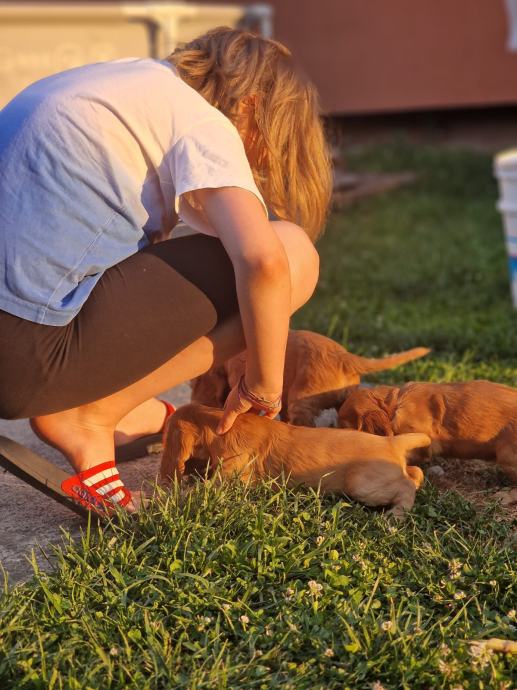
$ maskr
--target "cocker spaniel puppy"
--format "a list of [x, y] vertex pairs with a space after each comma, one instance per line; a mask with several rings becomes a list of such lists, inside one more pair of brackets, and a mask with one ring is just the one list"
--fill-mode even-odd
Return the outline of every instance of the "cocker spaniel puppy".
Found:
[[413, 432], [424, 433], [432, 439], [431, 452], [442, 457], [473, 459], [495, 459], [500, 469], [517, 485], [517, 389], [483, 380], [462, 383], [408, 383], [400, 387], [380, 386], [368, 389], [355, 388], [348, 391], [347, 397], [339, 411], [338, 424], [343, 428], [354, 429], [387, 436]]
[[392, 506], [392, 513], [399, 515], [413, 507], [416, 492], [423, 480], [422, 471], [417, 467], [407, 466], [407, 456], [416, 449], [429, 446], [430, 440], [425, 434], [409, 434], [388, 438], [383, 438], [369, 434], [338, 429], [298, 427], [251, 414], [240, 415], [230, 430], [223, 435], [217, 435], [216, 429], [223, 413], [216, 409], [196, 404], [189, 404], [180, 408], [169, 418], [164, 440], [164, 450], [161, 466], [161, 476], [164, 481], [183, 478], [186, 464], [190, 458], [207, 461], [212, 472], [217, 468], [221, 478], [237, 475], [241, 480], [254, 482], [264, 478], [286, 477], [290, 486], [305, 485], [320, 489], [323, 493], [342, 493], [369, 506]]
[[[426, 348], [417, 348], [378, 359], [365, 358], [351, 353], [334, 341], [320, 334], [302, 330], [290, 330], [288, 339], [284, 371], [282, 419], [296, 425], [314, 426], [316, 417], [325, 409], [338, 408], [343, 401], [346, 388], [359, 384], [362, 375], [398, 366], [409, 361], [425, 356], [431, 351]], [[230, 389], [234, 387], [245, 370], [246, 353], [241, 353], [221, 366], [214, 367], [204, 374], [191, 381], [192, 395], [192, 402], [203, 404], [219, 408], [223, 406]]]

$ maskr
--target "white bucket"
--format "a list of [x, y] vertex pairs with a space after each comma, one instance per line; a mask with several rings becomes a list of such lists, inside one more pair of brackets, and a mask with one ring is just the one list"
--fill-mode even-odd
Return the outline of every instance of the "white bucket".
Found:
[[508, 257], [510, 280], [513, 305], [517, 308], [517, 149], [511, 149], [497, 155], [494, 162], [494, 173], [498, 180], [500, 195], [500, 199], [497, 205], [498, 210], [502, 214], [506, 245]]
[[500, 199], [502, 203], [512, 203], [517, 205], [517, 170], [515, 173], [509, 172], [495, 172], [499, 183]]

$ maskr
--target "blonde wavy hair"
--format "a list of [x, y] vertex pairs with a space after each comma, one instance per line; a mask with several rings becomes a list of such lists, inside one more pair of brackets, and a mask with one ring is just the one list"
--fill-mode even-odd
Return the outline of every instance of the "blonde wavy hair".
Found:
[[313, 85], [296, 69], [289, 50], [281, 43], [244, 30], [219, 27], [175, 49], [167, 60], [176, 67], [181, 78], [230, 119], [239, 129], [256, 182], [270, 209], [277, 217], [298, 223], [314, 242], [323, 229], [328, 211], [331, 192], [331, 173], [330, 158], [321, 120], [317, 93]]

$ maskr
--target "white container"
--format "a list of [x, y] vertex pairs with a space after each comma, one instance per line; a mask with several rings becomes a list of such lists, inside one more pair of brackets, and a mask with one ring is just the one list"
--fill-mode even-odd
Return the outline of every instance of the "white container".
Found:
[[517, 52], [517, 0], [506, 0], [506, 4], [508, 24], [507, 45], [507, 49], [511, 52]]
[[500, 198], [497, 207], [503, 218], [503, 223], [508, 260], [513, 305], [517, 308], [517, 149], [511, 149], [497, 155], [494, 162], [494, 172], [499, 184]]

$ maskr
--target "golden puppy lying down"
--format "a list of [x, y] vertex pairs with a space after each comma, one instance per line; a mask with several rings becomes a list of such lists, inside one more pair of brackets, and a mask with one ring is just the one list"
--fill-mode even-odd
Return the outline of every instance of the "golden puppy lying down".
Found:
[[[416, 348], [377, 359], [364, 358], [353, 354], [331, 339], [317, 333], [303, 330], [290, 330], [288, 338], [284, 372], [282, 408], [281, 418], [290, 423], [305, 426], [314, 426], [316, 417], [325, 409], [338, 408], [343, 401], [346, 387], [359, 384], [362, 375], [395, 367], [428, 354], [430, 350], [426, 348]], [[192, 402], [218, 407], [222, 407], [231, 388], [235, 386], [245, 371], [246, 353], [244, 352], [227, 361], [223, 365], [214, 367], [204, 374], [191, 381], [192, 395]]]
[[416, 491], [424, 480], [420, 468], [406, 466], [407, 453], [415, 449], [429, 446], [430, 440], [425, 434], [408, 434], [390, 438], [383, 438], [369, 434], [335, 429], [298, 427], [250, 414], [240, 415], [230, 430], [223, 435], [217, 435], [215, 431], [222, 415], [221, 410], [195, 404], [189, 404], [180, 408], [171, 417], [166, 428], [160, 477], [165, 480], [182, 477], [190, 457], [208, 461], [211, 470], [218, 468], [222, 477], [237, 475], [243, 480], [257, 480], [285, 476], [290, 486], [302, 484], [321, 489], [324, 493], [343, 493], [369, 506], [392, 506], [396, 515], [413, 507]]
[[404, 434], [410, 432], [426, 433], [432, 440], [431, 452], [442, 457], [459, 458], [495, 459], [503, 472], [517, 484], [517, 390], [508, 386], [481, 380], [464, 383], [407, 383], [401, 387], [383, 386], [367, 389], [354, 388], [349, 390], [348, 396], [339, 411], [339, 426], [382, 435]]

